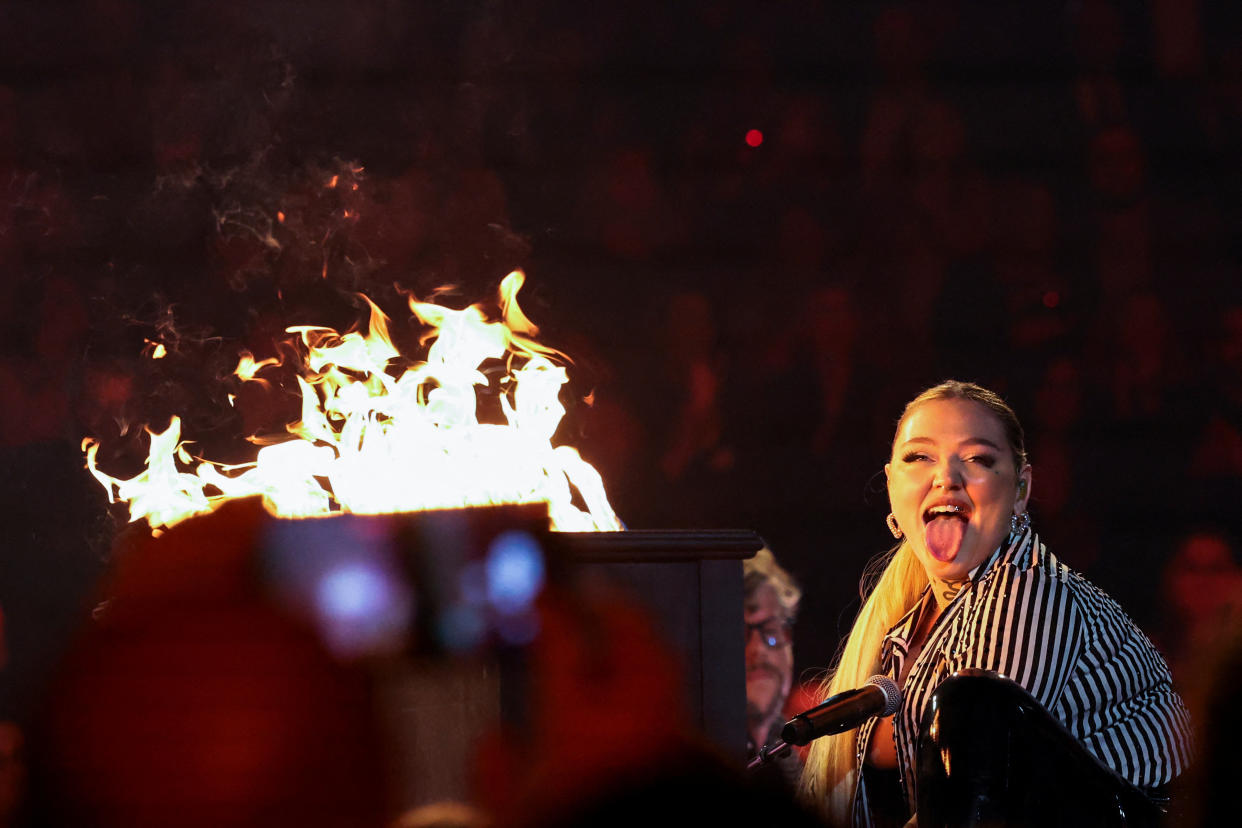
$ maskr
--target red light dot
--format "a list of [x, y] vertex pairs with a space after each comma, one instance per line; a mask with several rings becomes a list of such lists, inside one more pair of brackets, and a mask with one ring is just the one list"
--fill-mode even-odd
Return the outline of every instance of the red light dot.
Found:
[[745, 135], [745, 142], [751, 147], [757, 147], [761, 145], [764, 139], [763, 133], [759, 130], [755, 129], [749, 129]]
[[1043, 295], [1042, 300], [1045, 307], [1050, 308], [1056, 308], [1060, 302], [1060, 296], [1058, 292], [1054, 290], [1049, 290]]

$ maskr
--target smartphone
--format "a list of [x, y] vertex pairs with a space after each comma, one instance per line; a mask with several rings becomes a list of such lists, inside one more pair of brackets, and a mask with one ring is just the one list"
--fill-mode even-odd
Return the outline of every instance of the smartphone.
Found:
[[405, 655], [457, 657], [524, 648], [540, 631], [536, 603], [548, 583], [548, 519], [545, 505], [468, 508], [387, 515], [341, 515], [302, 519], [270, 518], [264, 527], [258, 559], [261, 581], [279, 604], [314, 627], [328, 650], [344, 660]]

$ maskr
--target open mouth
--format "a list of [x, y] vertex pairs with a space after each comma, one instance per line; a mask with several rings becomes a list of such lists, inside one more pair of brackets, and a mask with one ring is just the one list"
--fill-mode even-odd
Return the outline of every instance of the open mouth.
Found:
[[954, 503], [950, 504], [943, 504], [930, 507], [923, 513], [923, 518], [925, 523], [929, 523], [934, 520], [942, 518], [947, 518], [959, 520], [965, 522], [969, 520], [970, 514], [969, 510], [963, 505]]
[[944, 563], [955, 559], [960, 549], [971, 514], [969, 508], [962, 504], [954, 503], [933, 505], [923, 512], [924, 531], [927, 548], [932, 557]]

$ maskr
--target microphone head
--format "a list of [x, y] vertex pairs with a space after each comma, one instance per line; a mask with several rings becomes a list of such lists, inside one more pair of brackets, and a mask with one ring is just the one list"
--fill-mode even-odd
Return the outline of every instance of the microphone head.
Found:
[[886, 675], [874, 675], [865, 682], [863, 686], [875, 686], [882, 692], [884, 699], [884, 708], [877, 716], [886, 717], [892, 715], [899, 709], [902, 699], [901, 690], [895, 681]]

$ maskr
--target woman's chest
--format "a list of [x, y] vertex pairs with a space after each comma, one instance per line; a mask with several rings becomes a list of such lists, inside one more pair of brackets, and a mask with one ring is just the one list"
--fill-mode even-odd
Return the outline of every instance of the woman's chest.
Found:
[[[894, 654], [892, 661], [884, 666], [887, 672], [896, 679], [899, 686], [905, 688], [913, 681], [917, 683], [932, 680], [944, 662], [944, 658], [923, 658], [924, 653], [935, 647], [935, 638], [932, 634], [936, 628], [939, 612], [934, 609], [923, 616], [916, 625], [910, 637]], [[876, 720], [866, 747], [866, 758], [868, 763], [875, 767], [889, 769], [897, 766], [897, 752], [895, 728], [906, 712], [908, 693], [903, 690], [903, 705], [896, 715]]]

